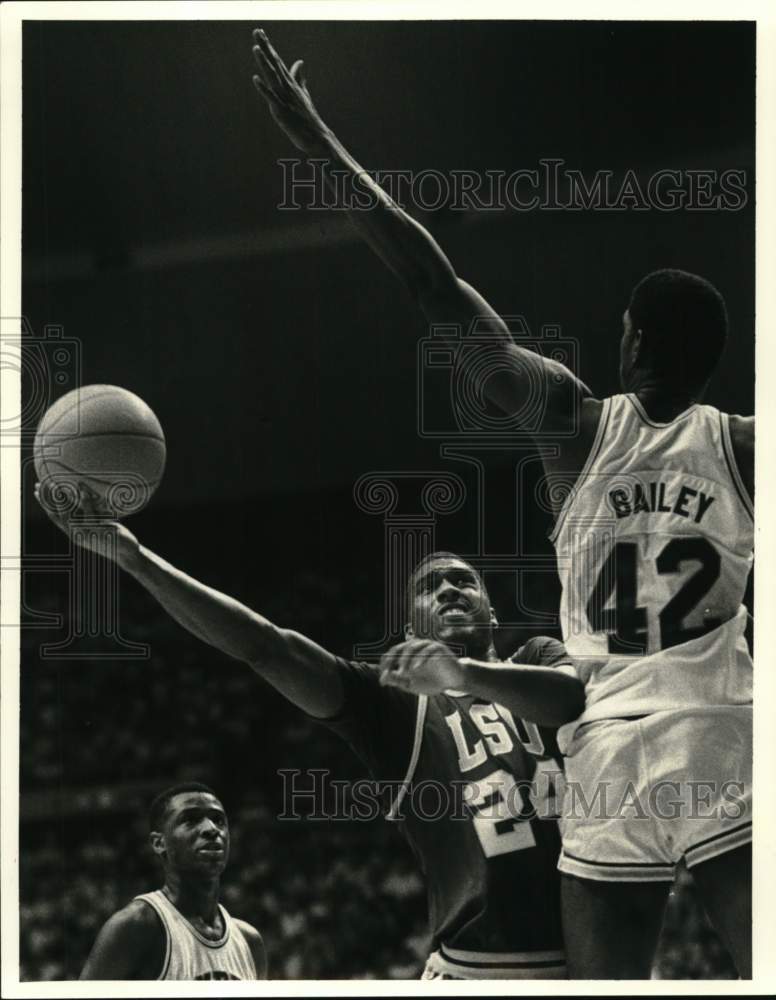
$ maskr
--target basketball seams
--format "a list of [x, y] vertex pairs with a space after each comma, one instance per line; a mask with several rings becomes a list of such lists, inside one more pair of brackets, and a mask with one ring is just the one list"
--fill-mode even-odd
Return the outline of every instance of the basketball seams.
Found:
[[[130, 437], [156, 441], [166, 446], [166, 439], [155, 434], [131, 431], [119, 431], [109, 430], [84, 433], [76, 433], [64, 435], [56, 435], [56, 441], [48, 442], [44, 442], [41, 446], [42, 448], [55, 446], [61, 442], [67, 442], [73, 440], [79, 440], [84, 441], [91, 438], [108, 437]], [[43, 434], [44, 439], [51, 432], [47, 429]]]
[[[77, 399], [60, 414], [59, 414], [53, 423], [43, 431], [44, 435], [48, 435], [56, 426], [60, 424], [64, 417], [77, 408], [85, 408], [86, 405], [105, 397], [110, 396], [115, 394], [117, 390], [129, 393], [145, 406], [148, 411], [158, 423], [158, 419], [151, 409], [144, 401], [128, 390], [124, 390], [116, 386], [104, 386], [105, 391], [96, 392], [86, 396], [82, 395], [91, 387], [87, 386], [73, 391], [77, 394]], [[45, 413], [41, 423], [41, 426], [45, 420]], [[40, 432], [40, 425], [37, 431]], [[52, 406], [57, 406], [55, 402]]]
[[[73, 403], [69, 406], [58, 416], [51, 426], [44, 431], [44, 434], [48, 434], [52, 428], [58, 425], [65, 416], [73, 410], [81, 406], [83, 402], [89, 402], [113, 394], [114, 387], [106, 387], [106, 391], [90, 395], [84, 400], [81, 399], [81, 394], [85, 389], [72, 390], [78, 394], [78, 396]], [[46, 413], [41, 421], [41, 425], [45, 419]], [[56, 402], [51, 406], [57, 406]]]
[[[60, 473], [52, 473], [48, 471], [48, 464], [50, 463], [58, 467], [58, 469], [70, 476], [74, 477], [76, 482], [85, 481], [90, 480], [103, 486], [110, 487], [118, 485], [122, 483], [120, 476], [131, 476], [136, 474], [124, 472], [116, 472], [116, 479], [104, 479], [90, 473], [81, 472], [56, 459], [50, 458], [45, 460], [46, 467], [45, 477], [49, 477]], [[156, 487], [161, 481], [162, 477], [152, 480], [147, 480], [137, 474], [136, 478], [147, 487]], [[130, 483], [129, 478], [125, 482]]]
[[[37, 466], [40, 462], [42, 470], [49, 463], [54, 463], [73, 475], [83, 475], [104, 482], [99, 476], [101, 469], [79, 468], [70, 463], [78, 459], [78, 455], [67, 454], [73, 450], [68, 445], [78, 446], [93, 439], [98, 440], [119, 438], [127, 442], [136, 441], [146, 459], [144, 464], [153, 466], [147, 470], [159, 473], [153, 477], [146, 477], [140, 473], [136, 473], [144, 482], [157, 483], [161, 481], [166, 465], [166, 442], [155, 435], [130, 432], [123, 433], [105, 432], [96, 433], [78, 434], [60, 437], [51, 442], [45, 442], [45, 434], [37, 439], [33, 454]], [[115, 473], [111, 470], [110, 475], [118, 476], [127, 471], [119, 467], [120, 458], [116, 457], [117, 466]], [[143, 447], [142, 442], [150, 442]], [[65, 462], [64, 458], [69, 458], [70, 462]]]
[[[130, 391], [117, 386], [100, 384], [72, 391], [72, 402], [66, 396], [49, 408], [39, 424], [33, 449], [36, 469], [42, 482], [53, 488], [68, 485], [77, 492], [88, 491], [103, 497], [126, 497], [125, 510], [116, 510], [115, 516], [137, 512], [147, 504], [162, 480], [166, 463], [166, 441], [159, 420], [144, 400]], [[58, 405], [60, 409], [51, 420], [49, 415]]]

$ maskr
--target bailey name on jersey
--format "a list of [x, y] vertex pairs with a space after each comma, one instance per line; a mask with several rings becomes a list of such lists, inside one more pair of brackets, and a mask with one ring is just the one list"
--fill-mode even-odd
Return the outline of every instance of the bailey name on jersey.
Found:
[[658, 513], [668, 513], [692, 520], [696, 524], [701, 523], [710, 506], [714, 503], [716, 497], [684, 483], [677, 489], [662, 481], [645, 483], [635, 483], [632, 487], [627, 485], [620, 486], [608, 492], [609, 501], [618, 519], [641, 512]]

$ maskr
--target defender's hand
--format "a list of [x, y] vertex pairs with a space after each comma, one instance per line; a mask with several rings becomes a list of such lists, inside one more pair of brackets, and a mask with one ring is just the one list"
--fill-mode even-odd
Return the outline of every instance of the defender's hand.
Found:
[[266, 100], [273, 118], [297, 148], [308, 155], [324, 151], [324, 144], [330, 133], [314, 106], [304, 78], [302, 60], [297, 60], [289, 71], [269, 41], [263, 29], [254, 29], [253, 36], [256, 43], [252, 50], [257, 64], [258, 74], [253, 76], [253, 83]]
[[422, 639], [412, 639], [394, 647], [381, 657], [380, 683], [385, 686], [392, 686], [416, 694], [434, 695], [448, 689], [460, 689], [463, 685], [464, 672], [462, 664], [453, 652], [443, 643]]
[[121, 565], [127, 567], [139, 551], [139, 543], [135, 535], [105, 509], [100, 507], [98, 498], [79, 487], [77, 506], [72, 503], [73, 497], [58, 498], [64, 502], [58, 503], [56, 497], [41, 491], [41, 483], [35, 483], [35, 498], [51, 521], [67, 535], [76, 545], [104, 556]]

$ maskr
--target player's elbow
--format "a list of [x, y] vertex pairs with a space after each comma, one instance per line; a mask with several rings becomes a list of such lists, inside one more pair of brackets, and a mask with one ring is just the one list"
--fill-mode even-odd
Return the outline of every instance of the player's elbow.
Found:
[[419, 307], [430, 324], [442, 323], [451, 325], [451, 331], [459, 324], [463, 316], [465, 324], [469, 324], [470, 314], [461, 289], [461, 281], [451, 268], [441, 267], [432, 268], [414, 276], [412, 284], [408, 286]]
[[581, 715], [585, 707], [585, 693], [583, 684], [576, 678], [560, 674], [558, 676], [559, 686], [557, 705], [557, 718], [555, 724], [559, 726], [572, 722]]
[[447, 313], [454, 307], [458, 281], [455, 273], [441, 262], [433, 261], [411, 268], [404, 276], [406, 287], [424, 314], [436, 316]]
[[246, 632], [244, 639], [241, 658], [251, 666], [259, 674], [277, 660], [281, 656], [284, 645], [283, 630], [271, 623], [261, 618], [257, 615]]
[[541, 668], [543, 678], [541, 696], [536, 693], [533, 716], [525, 715], [531, 721], [539, 725], [554, 728], [558, 728], [577, 719], [585, 709], [585, 696], [583, 684], [576, 678], [549, 668]]
[[303, 654], [304, 645], [307, 641], [304, 636], [292, 630], [279, 627], [259, 617], [256, 628], [252, 632], [244, 658], [256, 673], [272, 683], [278, 672], [285, 672], [289, 666], [296, 663]]

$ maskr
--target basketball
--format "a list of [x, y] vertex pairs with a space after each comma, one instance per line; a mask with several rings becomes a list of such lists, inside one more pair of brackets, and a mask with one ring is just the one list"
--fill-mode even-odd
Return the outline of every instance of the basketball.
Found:
[[60, 398], [45, 413], [37, 430], [34, 442], [34, 465], [41, 488], [41, 500], [49, 508], [60, 513], [77, 507], [80, 495], [88, 495], [102, 509], [116, 517], [122, 517], [140, 510], [147, 504], [161, 480], [165, 465], [166, 449], [164, 434], [158, 419], [148, 405], [134, 393], [116, 386], [95, 384], [73, 390]]

